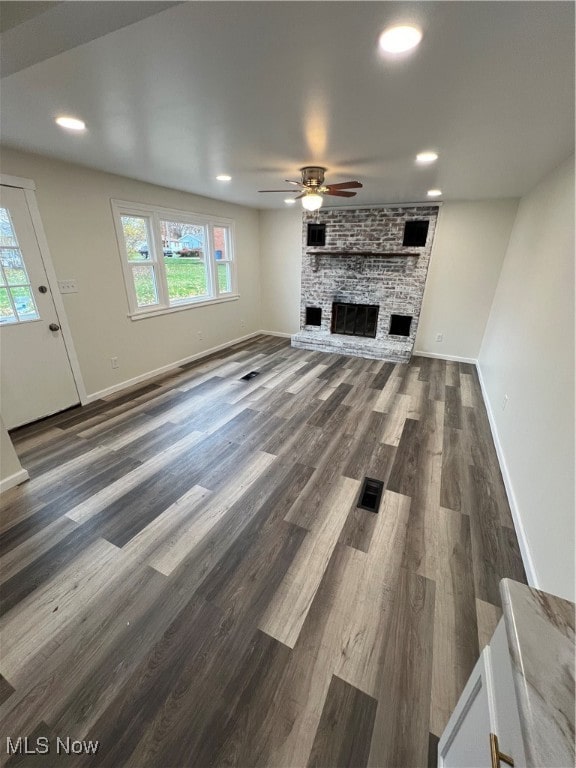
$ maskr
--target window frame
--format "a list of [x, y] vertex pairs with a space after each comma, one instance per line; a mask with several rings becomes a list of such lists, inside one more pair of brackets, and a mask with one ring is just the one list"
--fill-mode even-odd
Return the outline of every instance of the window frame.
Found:
[[[191, 309], [200, 306], [237, 300], [239, 297], [235, 253], [235, 221], [228, 218], [115, 199], [111, 199], [112, 211], [129, 310], [128, 315], [132, 320]], [[180, 222], [203, 227], [206, 233], [205, 253], [206, 257], [207, 283], [210, 294], [183, 300], [176, 304], [170, 304], [167, 278], [164, 262], [160, 221]], [[146, 219], [149, 232], [149, 258], [129, 261], [122, 223], [122, 216], [134, 216]], [[155, 278], [158, 303], [139, 307], [137, 303], [137, 299], [132, 269], [136, 264], [152, 266]], [[215, 256], [213, 227], [224, 227], [227, 231], [227, 258], [217, 260]], [[218, 263], [229, 263], [231, 292], [219, 292], [217, 267]]]

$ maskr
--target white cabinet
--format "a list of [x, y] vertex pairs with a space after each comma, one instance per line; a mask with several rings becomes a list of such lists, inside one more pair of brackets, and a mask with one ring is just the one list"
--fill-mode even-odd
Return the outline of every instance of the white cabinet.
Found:
[[[502, 618], [489, 645], [485, 647], [465, 687], [440, 740], [438, 750], [438, 766], [444, 768], [495, 768], [499, 765], [506, 766], [505, 756], [513, 757], [515, 768], [521, 768], [526, 765], [511, 666], [504, 623]], [[491, 733], [497, 737], [499, 751], [506, 754], [498, 760], [491, 752]]]

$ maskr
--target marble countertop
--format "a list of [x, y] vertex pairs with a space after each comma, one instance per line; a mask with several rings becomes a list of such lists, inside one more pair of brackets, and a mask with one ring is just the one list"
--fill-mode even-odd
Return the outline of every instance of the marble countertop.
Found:
[[569, 768], [575, 765], [575, 607], [573, 603], [505, 578], [500, 585], [503, 610], [526, 755], [527, 765], [536, 768]]

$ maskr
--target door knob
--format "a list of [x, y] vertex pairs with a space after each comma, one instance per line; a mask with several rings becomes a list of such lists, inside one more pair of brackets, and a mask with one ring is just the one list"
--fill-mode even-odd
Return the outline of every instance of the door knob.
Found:
[[49, 325], [49, 329], [52, 331], [56, 331], [60, 330], [60, 326], [58, 324], [54, 323], [50, 323]]

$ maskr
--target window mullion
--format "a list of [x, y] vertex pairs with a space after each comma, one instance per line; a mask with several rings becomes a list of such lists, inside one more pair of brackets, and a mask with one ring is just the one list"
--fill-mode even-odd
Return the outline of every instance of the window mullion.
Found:
[[154, 256], [156, 280], [159, 302], [166, 307], [170, 307], [167, 279], [164, 258], [163, 243], [162, 239], [160, 217], [157, 212], [153, 212], [151, 216], [152, 236], [154, 248]]

